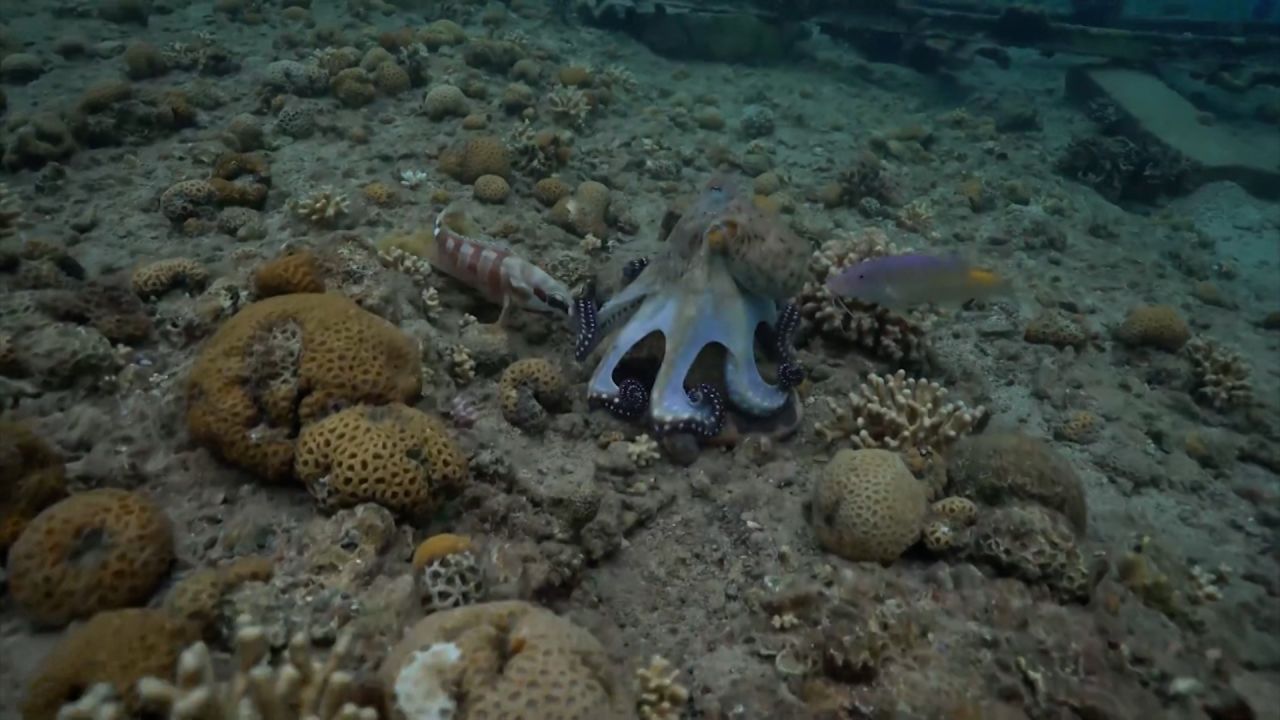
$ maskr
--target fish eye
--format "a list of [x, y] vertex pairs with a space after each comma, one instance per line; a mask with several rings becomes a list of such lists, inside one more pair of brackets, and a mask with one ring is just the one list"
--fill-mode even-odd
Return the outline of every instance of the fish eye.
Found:
[[865, 275], [864, 273], [860, 273], [858, 276], [859, 279], [865, 279]]

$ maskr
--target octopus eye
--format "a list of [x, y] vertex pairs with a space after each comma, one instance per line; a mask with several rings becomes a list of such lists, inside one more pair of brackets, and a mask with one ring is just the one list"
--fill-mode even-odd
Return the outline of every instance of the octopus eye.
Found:
[[569, 302], [563, 298], [556, 295], [550, 295], [544, 300], [548, 305], [563, 312], [569, 312]]

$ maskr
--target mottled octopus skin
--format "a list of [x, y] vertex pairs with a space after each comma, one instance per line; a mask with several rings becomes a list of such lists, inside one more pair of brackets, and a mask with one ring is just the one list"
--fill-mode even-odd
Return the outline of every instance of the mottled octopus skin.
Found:
[[[647, 419], [656, 433], [688, 432], [704, 437], [716, 436], [725, 420], [726, 402], [746, 414], [765, 417], [782, 410], [790, 396], [789, 389], [804, 377], [789, 345], [799, 315], [791, 308], [779, 310], [782, 299], [749, 292], [733, 276], [723, 256], [712, 248], [706, 237], [739, 198], [732, 185], [714, 180], [670, 232], [665, 253], [647, 264], [642, 260], [629, 262], [624, 272], [625, 285], [616, 295], [597, 308], [592, 287], [577, 299], [578, 339], [574, 354], [583, 361], [600, 341], [607, 343], [588, 385], [589, 399], [624, 417], [635, 419], [647, 411]], [[632, 348], [653, 332], [663, 334], [666, 350], [652, 388], [648, 392], [634, 379], [615, 381], [616, 367]], [[700, 351], [709, 344], [720, 344], [725, 350], [724, 382], [727, 399], [708, 384], [686, 389], [686, 379]], [[754, 350], [756, 329], [763, 324], [773, 329], [780, 366], [778, 386], [764, 380], [757, 365]]]

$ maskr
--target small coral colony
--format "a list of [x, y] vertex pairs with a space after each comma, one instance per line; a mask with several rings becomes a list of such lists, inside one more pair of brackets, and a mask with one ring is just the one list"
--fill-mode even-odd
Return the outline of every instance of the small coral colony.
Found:
[[[1127, 533], [1121, 509], [1141, 484], [1119, 490], [1099, 474], [1129, 472], [1090, 450], [1117, 438], [1154, 448], [1170, 431], [1134, 431], [1124, 410], [1101, 397], [1108, 348], [1134, 359], [1154, 386], [1163, 372], [1187, 378], [1165, 401], [1214, 418], [1260, 416], [1246, 357], [1193, 330], [1175, 305], [1113, 298], [1128, 311], [1107, 334], [1079, 301], [1056, 300], [1034, 276], [1082, 270], [1061, 253], [1070, 205], [1106, 202], [1082, 184], [973, 175], [970, 146], [1032, 152], [975, 108], [896, 120], [870, 107], [897, 97], [869, 86], [866, 113], [902, 125], [849, 152], [845, 170], [785, 148], [834, 142], [818, 128], [748, 88], [708, 89], [695, 73], [600, 31], [563, 28], [543, 3], [440, 2], [428, 19], [376, 0], [184, 3], [111, 0], [98, 7], [66, 2], [17, 14], [0, 38], [5, 186], [0, 186], [0, 401], [0, 552], [4, 552], [3, 709], [30, 720], [211, 719], [597, 720], [703, 718], [1256, 718], [1231, 679], [1230, 652], [1200, 639], [1230, 576]], [[951, 242], [947, 222], [965, 231], [995, 214], [1024, 229], [1027, 247]], [[1206, 473], [1227, 463], [1211, 434], [1185, 434], [1190, 466]], [[60, 28], [43, 44], [16, 37], [42, 21]], [[1238, 456], [1276, 471], [1261, 440]], [[743, 106], [740, 127], [728, 127], [720, 109]], [[215, 23], [210, 33], [181, 26], [196, 15]], [[1094, 225], [1135, 222], [1117, 209]], [[822, 105], [810, 88], [794, 101]]]

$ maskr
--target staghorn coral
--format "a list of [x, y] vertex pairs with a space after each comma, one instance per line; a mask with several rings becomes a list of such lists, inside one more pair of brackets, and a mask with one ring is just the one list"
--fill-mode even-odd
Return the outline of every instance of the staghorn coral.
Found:
[[1192, 364], [1194, 375], [1193, 393], [1197, 398], [1219, 411], [1248, 406], [1253, 403], [1253, 390], [1250, 380], [1250, 367], [1242, 355], [1223, 347], [1212, 341], [1196, 338], [1185, 344], [1184, 352]]
[[173, 258], [148, 263], [137, 268], [131, 276], [131, 285], [135, 293], [143, 299], [156, 298], [174, 289], [181, 288], [192, 294], [201, 292], [209, 283], [209, 274], [206, 268], [198, 262], [189, 258]]
[[350, 212], [350, 203], [346, 195], [331, 188], [325, 187], [293, 201], [292, 209], [295, 216], [316, 227], [333, 227], [343, 220]]
[[201, 718], [269, 718], [273, 720], [375, 720], [380, 714], [362, 699], [355, 667], [356, 645], [351, 631], [341, 633], [327, 655], [321, 659], [305, 631], [292, 636], [282, 660], [271, 662], [269, 640], [264, 628], [252, 625], [248, 617], [241, 616], [234, 641], [234, 657], [231, 678], [219, 680], [208, 648], [202, 641], [191, 645], [178, 656], [176, 664], [163, 674], [174, 678], [172, 682], [151, 675], [138, 682], [137, 691], [142, 703], [151, 713], [174, 720]]
[[829, 443], [849, 441], [857, 448], [926, 449], [932, 453], [939, 452], [959, 438], [973, 431], [986, 418], [986, 410], [981, 406], [971, 408], [961, 402], [946, 402], [947, 391], [936, 383], [915, 378], [907, 379], [905, 371], [900, 370], [891, 377], [870, 373], [859, 391], [848, 393], [848, 408], [828, 397], [827, 402], [835, 417], [829, 422], [816, 424], [815, 429]]
[[560, 410], [566, 407], [568, 386], [559, 369], [548, 360], [541, 358], [526, 358], [513, 363], [504, 370], [499, 383], [498, 396], [503, 417], [514, 426], [529, 432], [536, 432], [545, 428], [548, 418], [548, 410]]
[[127, 606], [145, 601], [164, 578], [174, 557], [173, 529], [170, 520], [155, 503], [136, 493], [115, 489], [97, 489], [73, 495], [48, 507], [33, 519], [10, 549], [8, 563], [10, 593], [24, 615], [40, 625], [55, 627], [100, 611]]
[[814, 486], [812, 518], [819, 541], [824, 548], [850, 561], [873, 561], [889, 564], [919, 539], [928, 506], [925, 485], [915, 478], [897, 454], [881, 449], [842, 449], [823, 467]]
[[[536, 129], [528, 120], [514, 129], [508, 138], [507, 143], [511, 150], [514, 165], [522, 172], [535, 177], [544, 176], [561, 168], [568, 162], [572, 154], [571, 135], [566, 130]], [[554, 204], [554, 200], [550, 202], [540, 199], [545, 205]]]
[[187, 423], [194, 441], [209, 446], [225, 460], [273, 482], [292, 477], [295, 439], [300, 428], [349, 404], [402, 402], [417, 396], [421, 388], [421, 363], [418, 345], [388, 322], [366, 311], [347, 298], [329, 294], [291, 294], [259, 301], [241, 309], [212, 336], [196, 359], [187, 384]]
[[380, 406], [361, 405], [349, 408], [304, 427], [299, 434], [294, 455], [294, 471], [323, 509], [332, 510], [374, 501], [395, 513], [414, 518], [424, 517], [437, 507], [446, 495], [458, 492], [468, 473], [467, 459], [438, 418], [401, 404]]
[[562, 87], [552, 91], [546, 98], [548, 112], [553, 119], [574, 129], [580, 130], [585, 127], [588, 117], [592, 110], [592, 103], [589, 97], [582, 91], [572, 87]]
[[640, 720], [677, 720], [689, 698], [688, 690], [677, 681], [679, 670], [672, 667], [670, 662], [658, 655], [653, 655], [648, 665], [637, 669], [636, 673], [637, 685], [637, 710]]
[[524, 720], [621, 720], [634, 716], [634, 701], [628, 687], [618, 676], [603, 646], [586, 631], [544, 609], [524, 602], [492, 602], [433, 613], [417, 623], [391, 651], [378, 672], [385, 688], [394, 688], [396, 709], [409, 717], [466, 720], [497, 717], [518, 717]]
[[0, 420], [0, 556], [4, 556], [30, 522], [44, 509], [66, 497], [67, 493], [64, 463], [55, 451], [26, 425]]

